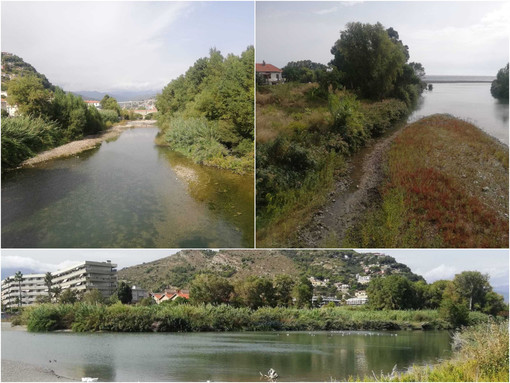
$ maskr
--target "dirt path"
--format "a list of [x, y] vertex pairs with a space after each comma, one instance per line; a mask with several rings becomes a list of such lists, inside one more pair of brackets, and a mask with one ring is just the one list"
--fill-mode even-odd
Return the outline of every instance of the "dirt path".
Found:
[[314, 214], [309, 224], [301, 229], [298, 234], [299, 247], [313, 248], [320, 247], [341, 247], [346, 232], [362, 215], [368, 206], [380, 198], [378, 187], [384, 178], [384, 165], [387, 152], [392, 142], [404, 129], [399, 127], [396, 131], [374, 143], [358, 155], [353, 157], [349, 166], [349, 176], [339, 181], [334, 191], [330, 193], [329, 202]]
[[19, 168], [28, 167], [44, 162], [58, 158], [74, 155], [84, 151], [92, 149], [104, 141], [114, 138], [120, 135], [124, 130], [135, 127], [149, 127], [154, 125], [156, 121], [154, 120], [143, 120], [141, 121], [132, 121], [124, 125], [117, 125], [100, 134], [88, 136], [81, 140], [73, 141], [64, 145], [42, 152], [33, 157], [26, 160], [20, 164]]

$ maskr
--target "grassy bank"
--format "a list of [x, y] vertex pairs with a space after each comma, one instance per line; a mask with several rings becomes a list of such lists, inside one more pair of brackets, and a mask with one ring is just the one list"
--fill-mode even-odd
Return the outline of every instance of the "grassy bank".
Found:
[[343, 246], [364, 247], [466, 247], [471, 248], [508, 247], [508, 148], [490, 137], [473, 125], [448, 115], [433, 115], [409, 125], [394, 141], [389, 151], [386, 162], [386, 179], [380, 187], [381, 201], [369, 211], [361, 222], [350, 230]]
[[[360, 330], [445, 329], [452, 328], [451, 324], [440, 319], [438, 312], [433, 310], [385, 311], [374, 311], [363, 309], [352, 309], [345, 307], [313, 309], [275, 308], [264, 307], [254, 310], [223, 305], [216, 306], [208, 305], [197, 306], [186, 304], [176, 305], [166, 304], [150, 306], [130, 306], [115, 304], [110, 306], [78, 303], [61, 305], [45, 304], [26, 308], [15, 324], [26, 324], [29, 331], [40, 332], [68, 329], [78, 332], [111, 331], [116, 332], [189, 332], [212, 331], [235, 331], [308, 330]], [[480, 323], [487, 320], [487, 315], [474, 312], [470, 316], [470, 324]]]
[[[508, 321], [501, 323], [482, 323], [473, 327], [466, 328], [454, 334], [453, 340], [454, 354], [452, 358], [433, 366], [415, 366], [404, 373], [393, 376], [376, 376], [377, 381], [420, 382], [477, 382], [481, 381], [494, 382], [509, 382], [509, 342]], [[374, 381], [374, 376], [368, 376], [362, 381]]]
[[327, 201], [329, 191], [334, 189], [336, 182], [343, 180], [347, 174], [347, 163], [349, 156], [364, 146], [371, 138], [379, 136], [407, 114], [408, 108], [404, 102], [394, 99], [390, 99], [379, 102], [360, 102], [352, 93], [345, 91], [338, 91], [333, 94], [322, 94], [317, 84], [306, 84], [288, 83], [275, 86], [258, 87], [257, 92], [257, 245], [261, 247], [285, 246], [295, 242], [295, 236], [299, 228], [310, 220], [312, 212]]

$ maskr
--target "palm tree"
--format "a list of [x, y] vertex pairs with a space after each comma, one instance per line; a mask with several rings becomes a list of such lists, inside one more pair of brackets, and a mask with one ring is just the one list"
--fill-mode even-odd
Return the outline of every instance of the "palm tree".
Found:
[[45, 274], [44, 281], [44, 282], [48, 289], [48, 294], [50, 302], [51, 302], [52, 298], [52, 281], [53, 277], [50, 271]]
[[23, 280], [23, 274], [20, 272], [22, 271], [19, 271], [15, 273], [14, 277], [14, 281], [18, 282], [18, 287], [19, 297], [18, 304], [20, 308], [22, 305], [21, 287], [21, 283]]

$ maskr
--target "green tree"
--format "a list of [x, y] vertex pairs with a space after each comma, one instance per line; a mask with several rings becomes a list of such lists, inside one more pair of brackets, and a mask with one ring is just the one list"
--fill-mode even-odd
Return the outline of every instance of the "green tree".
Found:
[[126, 304], [130, 303], [132, 300], [132, 292], [131, 288], [127, 283], [123, 281], [119, 283], [117, 290], [117, 294], [116, 294], [121, 303]]
[[89, 304], [99, 304], [104, 303], [104, 298], [101, 292], [97, 289], [92, 289], [88, 290], [83, 294], [82, 301]]
[[[342, 84], [358, 93], [361, 97], [378, 100], [390, 96], [394, 93], [397, 82], [403, 73], [404, 66], [409, 58], [408, 48], [399, 39], [398, 32], [392, 28], [386, 29], [379, 23], [374, 25], [355, 22], [347, 24], [347, 30], [341, 31], [340, 38], [331, 49], [334, 59], [329, 63], [339, 71]], [[423, 66], [413, 63], [410, 68], [412, 73], [419, 73]], [[413, 72], [415, 67], [417, 72]]]
[[497, 74], [497, 78], [492, 82], [491, 87], [491, 93], [494, 98], [505, 100], [509, 100], [509, 63], [505, 67], [500, 69]]
[[417, 292], [413, 283], [406, 278], [399, 275], [390, 275], [389, 277], [381, 278], [376, 278], [370, 281], [367, 291], [370, 306], [379, 310], [403, 310], [416, 308], [419, 304], [417, 301]]
[[253, 309], [256, 309], [260, 307], [268, 306], [275, 307], [275, 293], [272, 282], [268, 279], [264, 277], [252, 276], [239, 283], [236, 287], [236, 293], [240, 302], [244, 305]]
[[303, 276], [295, 286], [293, 292], [294, 297], [296, 300], [296, 306], [299, 308], [307, 308], [311, 307], [312, 300], [313, 294], [313, 287], [311, 283], [307, 278]]
[[435, 309], [439, 308], [442, 302], [444, 292], [448, 286], [452, 284], [452, 281], [444, 280], [438, 280], [429, 285], [428, 285], [426, 297], [426, 307], [431, 309]]
[[8, 102], [12, 105], [17, 105], [21, 114], [32, 115], [38, 117], [46, 117], [50, 111], [50, 105], [51, 92], [44, 87], [41, 79], [33, 75], [16, 77], [9, 81], [8, 90]]
[[116, 111], [119, 117], [121, 113], [121, 109], [116, 99], [106, 94], [100, 102], [101, 108], [105, 110], [112, 110]]
[[14, 276], [14, 281], [18, 283], [18, 295], [19, 293], [18, 300], [18, 306], [21, 307], [22, 305], [22, 299], [21, 284], [23, 281], [24, 280], [23, 275], [21, 271], [17, 271]]
[[60, 286], [56, 286], [52, 288], [51, 291], [55, 300], [59, 301], [60, 296], [62, 292], [62, 288]]
[[292, 293], [295, 282], [293, 278], [289, 275], [285, 274], [280, 274], [275, 276], [273, 282], [275, 294], [276, 305], [284, 307], [289, 307], [292, 303]]
[[317, 72], [324, 72], [327, 70], [327, 66], [323, 64], [313, 62], [310, 60], [295, 61], [290, 62], [284, 67], [282, 69], [282, 75], [287, 82], [300, 82], [302, 83], [315, 82], [318, 80], [318, 76]]
[[218, 276], [207, 274], [199, 274], [193, 280], [190, 287], [190, 298], [193, 303], [201, 303], [217, 305], [220, 304], [226, 304], [230, 302], [233, 292], [233, 287], [227, 279]]
[[486, 294], [492, 289], [489, 283], [489, 274], [483, 274], [477, 271], [465, 271], [456, 275], [453, 281], [454, 287], [459, 296], [465, 299], [468, 303], [468, 307], [470, 311], [477, 309], [479, 310], [484, 306]]
[[504, 311], [508, 311], [508, 306], [505, 304], [503, 296], [493, 291], [488, 291], [485, 297], [485, 302], [482, 311], [487, 314], [492, 315], [497, 315]]
[[46, 285], [47, 289], [48, 297], [50, 302], [51, 302], [52, 296], [52, 285], [53, 275], [50, 273], [52, 272], [47, 272], [44, 277], [44, 284]]
[[62, 304], [73, 304], [77, 302], [78, 300], [78, 292], [69, 288], [63, 290], [59, 297], [59, 303]]

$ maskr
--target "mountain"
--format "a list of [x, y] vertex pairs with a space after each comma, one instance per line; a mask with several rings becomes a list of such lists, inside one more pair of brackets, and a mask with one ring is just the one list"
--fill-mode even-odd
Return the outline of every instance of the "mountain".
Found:
[[154, 98], [159, 91], [155, 90], [140, 91], [120, 90], [113, 90], [109, 92], [89, 91], [72, 91], [71, 93], [81, 96], [84, 100], [97, 100], [99, 101], [107, 94], [115, 99], [120, 102], [127, 101], [139, 101], [147, 99]]
[[312, 250], [308, 251], [280, 250], [267, 251], [251, 250], [183, 250], [171, 256], [154, 261], [118, 270], [118, 279], [123, 280], [151, 291], [160, 291], [168, 287], [186, 288], [196, 275], [202, 273], [210, 273], [234, 280], [245, 278], [252, 275], [272, 277], [278, 274], [288, 274], [296, 278], [300, 276], [313, 277], [320, 280], [328, 278], [331, 283], [341, 282], [356, 285], [356, 274], [374, 276], [379, 274], [388, 275], [398, 273], [414, 281], [424, 279], [415, 274], [405, 265], [396, 262], [394, 258], [378, 253], [360, 253], [350, 250], [336, 250], [332, 251]]
[[34, 75], [42, 80], [43, 86], [47, 89], [54, 90], [54, 86], [50, 83], [46, 76], [38, 72], [31, 64], [27, 63], [21, 58], [11, 53], [5, 52], [1, 52], [2, 75], [1, 76], [2, 90], [5, 90], [6, 85], [9, 80], [15, 77], [27, 75]]

